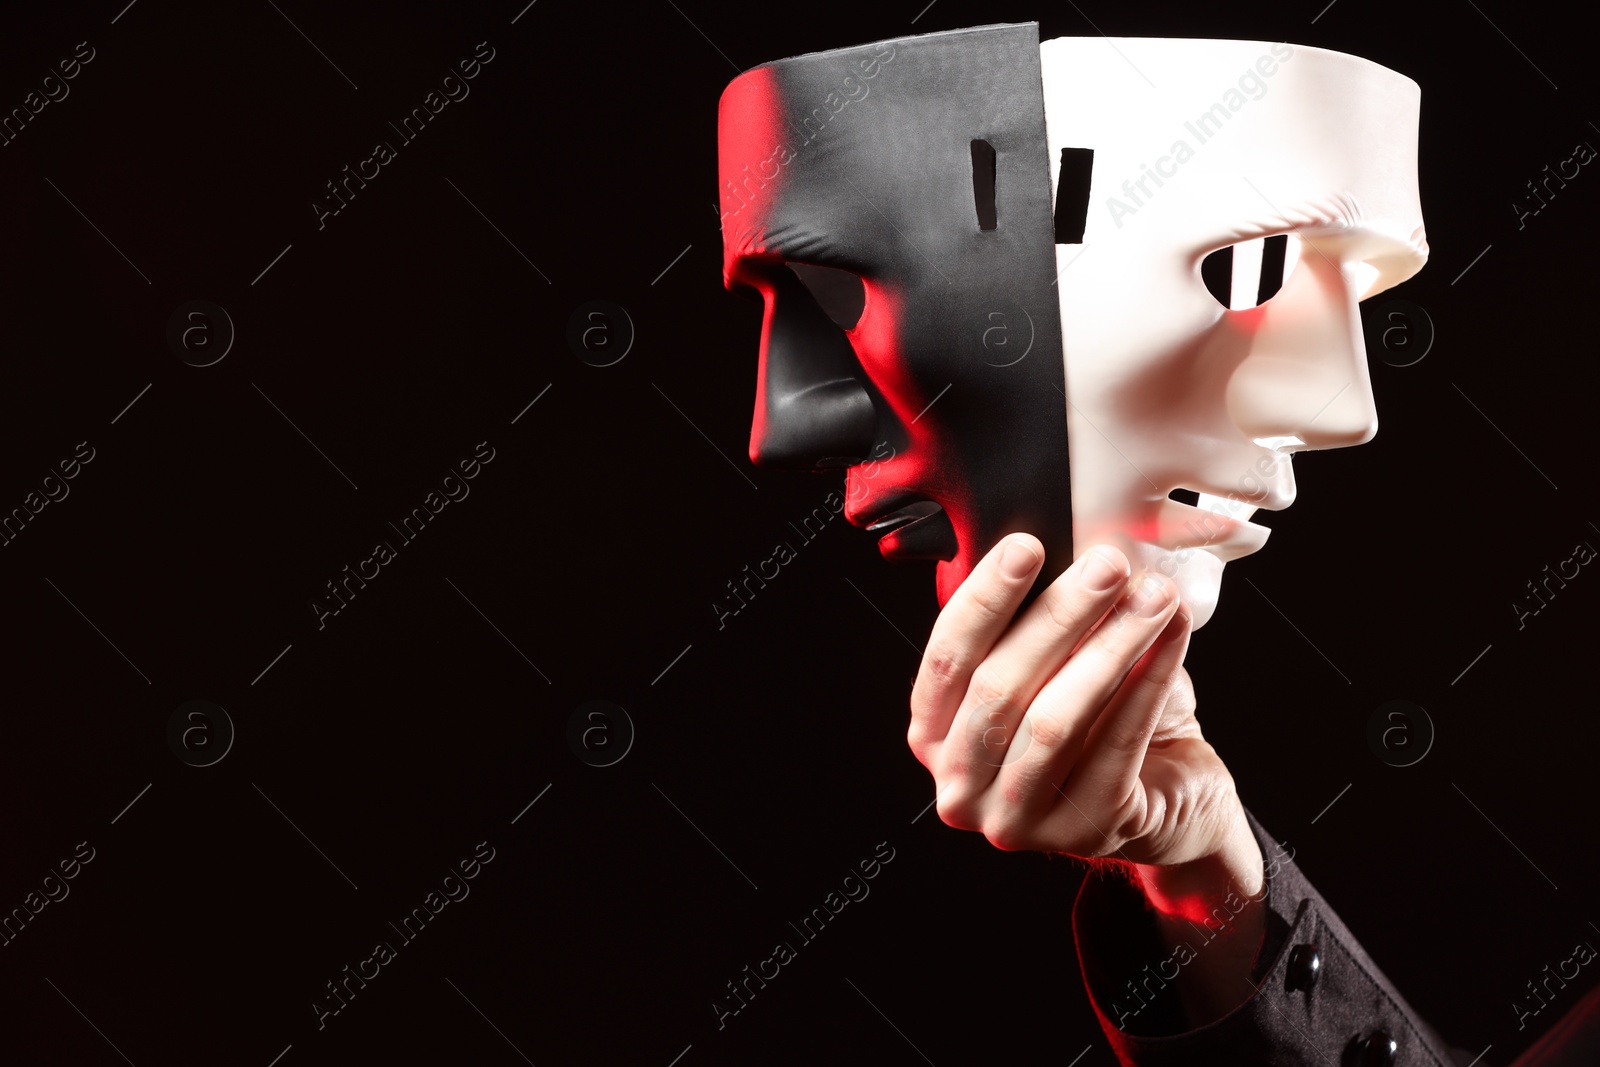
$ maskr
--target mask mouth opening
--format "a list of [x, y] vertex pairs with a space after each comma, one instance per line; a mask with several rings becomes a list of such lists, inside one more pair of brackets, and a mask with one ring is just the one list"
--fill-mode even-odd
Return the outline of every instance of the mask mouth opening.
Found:
[[1169, 499], [1191, 506], [1198, 506], [1198, 491], [1181, 488], [1175, 488], [1168, 495]]
[[[1179, 490], [1160, 502], [1152, 522], [1138, 539], [1167, 552], [1185, 549], [1199, 549], [1225, 563], [1257, 551], [1265, 546], [1271, 528], [1248, 521], [1258, 508], [1239, 499], [1188, 490]], [[1192, 504], [1178, 498], [1179, 494], [1192, 494], [1196, 502]]]
[[1246, 503], [1243, 500], [1180, 487], [1172, 490], [1167, 498], [1178, 503], [1201, 511], [1208, 512], [1252, 526], [1262, 526], [1263, 524], [1251, 522], [1251, 518], [1258, 511], [1258, 506]]
[[875, 520], [865, 527], [868, 531], [883, 533], [908, 525], [942, 511], [942, 506], [932, 500], [914, 501]]

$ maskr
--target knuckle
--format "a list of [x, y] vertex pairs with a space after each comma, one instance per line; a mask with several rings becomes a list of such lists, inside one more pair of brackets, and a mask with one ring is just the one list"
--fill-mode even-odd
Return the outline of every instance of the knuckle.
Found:
[[1009, 616], [1011, 608], [1011, 598], [1006, 590], [992, 583], [976, 585], [970, 593], [970, 603], [975, 610], [990, 619]]
[[1147, 743], [1143, 721], [1133, 722], [1124, 721], [1109, 724], [1104, 738], [1107, 750], [1118, 757], [1122, 758], [1141, 753], [1145, 750]]
[[1011, 682], [986, 665], [980, 665], [973, 673], [967, 692], [971, 706], [996, 709], [1009, 707], [1014, 699], [1014, 691]]
[[1004, 831], [997, 831], [985, 834], [986, 840], [994, 847], [1002, 851], [1017, 851], [1022, 850], [1026, 847], [1018, 843]]
[[1105, 727], [1105, 743], [1111, 751], [1123, 757], [1144, 751], [1148, 746], [1150, 738], [1165, 708], [1165, 683], [1144, 679], [1136, 683], [1136, 687], [1127, 696], [1127, 703]]
[[926, 767], [930, 764], [927, 752], [929, 747], [926, 736], [926, 732], [918, 720], [913, 720], [907, 731], [906, 738], [908, 746], [918, 761]]
[[1074, 633], [1082, 627], [1085, 611], [1081, 596], [1076, 588], [1068, 589], [1058, 586], [1051, 586], [1040, 599], [1045, 613], [1052, 626], [1061, 632]]
[[1003, 819], [985, 827], [983, 832], [986, 839], [992, 846], [1003, 851], [1016, 851], [1027, 850], [1032, 847], [1031, 836], [1024, 825], [1013, 819]]
[[967, 830], [978, 828], [970, 798], [962, 794], [958, 790], [951, 788], [941, 791], [935, 803], [935, 808], [941, 821], [952, 828]]
[[1056, 750], [1066, 743], [1072, 733], [1070, 725], [1064, 718], [1046, 714], [1030, 717], [1028, 721], [1033, 742], [1047, 749]]
[[1130, 604], [1118, 607], [1095, 632], [1093, 639], [1084, 645], [1101, 653], [1118, 659], [1125, 659], [1133, 649], [1149, 644], [1151, 628], [1147, 619], [1137, 615]]
[[954, 686], [964, 674], [967, 666], [966, 657], [948, 642], [940, 641], [928, 647], [923, 659], [923, 667], [913, 688], [913, 699], [917, 700], [919, 692], [927, 699]]
[[1028, 787], [1016, 774], [1001, 776], [1005, 779], [1001, 789], [1001, 797], [1006, 806], [1011, 809], [1018, 809], [1024, 806], [1028, 798]]
[[1156, 625], [1159, 618], [1161, 627], [1166, 625], [1162, 610], [1173, 600], [1173, 583], [1153, 573], [1147, 573], [1133, 585], [1128, 594], [1127, 603], [1130, 612], [1137, 610], [1150, 612], [1138, 616], [1139, 620], [1147, 625]]
[[1138, 641], [1148, 627], [1148, 620], [1138, 614], [1137, 609], [1142, 601], [1130, 599], [1119, 606], [1108, 621], [1110, 624], [1101, 628], [1109, 642], [1117, 644], [1128, 644]]

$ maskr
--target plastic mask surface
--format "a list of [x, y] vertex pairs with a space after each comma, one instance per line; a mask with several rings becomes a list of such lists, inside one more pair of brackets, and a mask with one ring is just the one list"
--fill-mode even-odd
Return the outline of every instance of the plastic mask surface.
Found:
[[804, 56], [754, 68], [732, 82], [721, 99], [719, 150], [726, 282], [759, 293], [765, 308], [750, 454], [755, 463], [809, 468], [848, 466], [844, 515], [859, 526], [881, 525], [880, 551], [890, 559], [936, 559], [941, 604], [986, 550], [1009, 531], [1030, 530], [1044, 541], [1052, 574], [1071, 562], [1069, 464], [1038, 42], [1034, 26], [1008, 26], [928, 35]]
[[[1269, 531], [1248, 521], [1256, 508], [1284, 509], [1296, 498], [1292, 453], [1364, 443], [1376, 433], [1377, 421], [1357, 302], [1416, 274], [1428, 255], [1415, 173], [1420, 91], [1412, 80], [1361, 58], [1309, 47], [1245, 41], [1062, 38], [1042, 44], [1047, 126], [1054, 172], [1060, 176], [1063, 147], [1093, 149], [1093, 170], [1082, 244], [1058, 246], [1076, 544], [1117, 543], [1135, 565], [1173, 576], [1200, 626], [1214, 611], [1223, 564], [1262, 547]], [[1188, 503], [1168, 498], [1172, 490], [1188, 490]]]
[[[1249, 42], [1122, 40], [1160, 74], [1155, 92], [1102, 38], [1039, 42], [1027, 24], [921, 36], [784, 60], [745, 72], [724, 92], [719, 117], [725, 282], [760, 294], [764, 310], [750, 457], [759, 464], [815, 468], [848, 466], [845, 517], [880, 532], [880, 551], [889, 559], [936, 559], [940, 604], [1000, 536], [1026, 529], [1047, 546], [1042, 584], [1095, 541], [1118, 542], [1136, 564], [1174, 575], [1200, 624], [1212, 613], [1222, 562], [1259, 547], [1267, 531], [1247, 523], [1250, 505], [1282, 507], [1293, 497], [1287, 451], [1364, 441], [1374, 426], [1355, 299], [1414, 273], [1424, 257], [1414, 175], [1417, 87], [1407, 79], [1352, 57], [1285, 45], [1270, 77], [1252, 65], [1274, 46]], [[1201, 259], [1220, 248], [1294, 230], [1283, 289], [1259, 309], [1225, 308], [1214, 255], [1202, 280]], [[1274, 243], [1257, 240], [1230, 253], [1237, 276], [1263, 273], [1252, 247], [1273, 267]], [[1233, 507], [1231, 520], [1167, 499], [1171, 489], [1204, 490], [1213, 508]], [[1184, 131], [1232, 87], [1247, 106]], [[1063, 147], [1087, 165], [1058, 195]], [[1298, 405], [1336, 376], [1323, 411]], [[1238, 79], [1248, 67], [1268, 92], [1247, 96]], [[1193, 146], [1178, 164], [1172, 150], [1182, 136]], [[1173, 174], [1156, 187], [1144, 165]], [[1287, 209], [1279, 218], [1252, 185]], [[1231, 180], [1256, 202], [1221, 187]]]

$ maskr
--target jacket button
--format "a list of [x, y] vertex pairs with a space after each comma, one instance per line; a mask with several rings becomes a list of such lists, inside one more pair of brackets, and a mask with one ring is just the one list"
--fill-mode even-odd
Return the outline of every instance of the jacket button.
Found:
[[1288, 959], [1286, 978], [1286, 987], [1288, 991], [1310, 991], [1314, 985], [1320, 972], [1321, 962], [1317, 946], [1313, 943], [1299, 944], [1293, 948]]
[[1352, 1043], [1353, 1060], [1359, 1067], [1392, 1067], [1397, 1061], [1398, 1045], [1387, 1032], [1380, 1030], [1374, 1032], [1365, 1039], [1355, 1039]]

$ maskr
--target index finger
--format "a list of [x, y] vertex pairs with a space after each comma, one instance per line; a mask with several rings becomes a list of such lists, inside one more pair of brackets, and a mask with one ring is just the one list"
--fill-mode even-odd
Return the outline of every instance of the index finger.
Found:
[[969, 685], [973, 670], [989, 653], [1015, 614], [1045, 557], [1041, 543], [1032, 535], [1021, 533], [1003, 538], [982, 558], [944, 606], [933, 626], [911, 695], [912, 716], [907, 741], [924, 765], [931, 765], [922, 750], [943, 740]]

